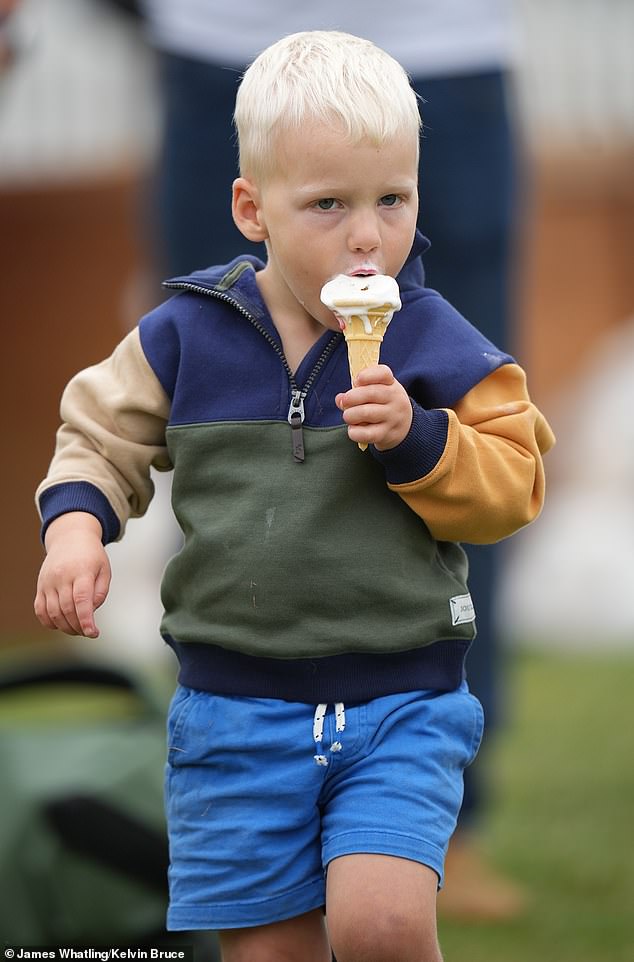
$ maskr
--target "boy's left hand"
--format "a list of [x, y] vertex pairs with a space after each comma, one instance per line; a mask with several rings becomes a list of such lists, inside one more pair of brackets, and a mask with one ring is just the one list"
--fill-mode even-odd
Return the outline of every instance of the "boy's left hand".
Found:
[[379, 364], [363, 369], [356, 378], [354, 385], [349, 391], [337, 395], [335, 399], [336, 406], [343, 412], [343, 419], [348, 425], [348, 435], [352, 441], [371, 444], [381, 451], [395, 447], [403, 441], [410, 429], [413, 414], [410, 399], [405, 389], [396, 379], [388, 365]]

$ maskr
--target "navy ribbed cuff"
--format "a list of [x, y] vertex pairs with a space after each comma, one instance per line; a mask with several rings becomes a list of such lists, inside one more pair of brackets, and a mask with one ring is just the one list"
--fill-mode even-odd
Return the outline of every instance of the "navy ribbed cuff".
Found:
[[386, 479], [390, 484], [402, 484], [417, 480], [427, 475], [438, 463], [446, 447], [449, 422], [447, 412], [441, 409], [426, 410], [412, 400], [413, 418], [409, 433], [399, 445], [386, 451], [379, 451], [372, 445], [372, 455], [385, 467]]
[[45, 490], [40, 497], [39, 501], [42, 518], [41, 538], [43, 542], [48, 527], [57, 517], [70, 512], [81, 511], [94, 515], [102, 525], [102, 543], [107, 544], [117, 539], [120, 532], [120, 522], [104, 494], [95, 486], [87, 482], [79, 481], [60, 483]]

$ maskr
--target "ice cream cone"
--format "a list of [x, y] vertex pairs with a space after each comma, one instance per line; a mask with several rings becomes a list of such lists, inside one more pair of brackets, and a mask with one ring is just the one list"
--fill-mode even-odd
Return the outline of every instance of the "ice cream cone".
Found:
[[[345, 337], [352, 384], [360, 371], [379, 362], [381, 344], [386, 330], [394, 314], [401, 306], [397, 283], [394, 278], [382, 275], [358, 276], [339, 275], [323, 287], [320, 300], [335, 313]], [[368, 447], [366, 443], [358, 442], [358, 446], [362, 451]]]
[[[386, 305], [386, 311], [372, 311], [362, 315], [351, 315], [348, 319], [343, 331], [347, 346], [351, 383], [353, 384], [358, 373], [365, 368], [379, 363], [381, 344], [390, 319], [394, 309]], [[361, 450], [367, 450], [367, 443], [359, 442], [358, 445]], [[369, 325], [371, 332], [367, 333]]]
[[[385, 331], [389, 322], [386, 318], [387, 312], [373, 311], [363, 315], [353, 315], [348, 319], [343, 332], [347, 344], [349, 364], [352, 384], [359, 372], [365, 368], [378, 363], [380, 355], [380, 350]], [[366, 326], [369, 320], [371, 330], [370, 334]], [[390, 308], [389, 313], [393, 313]]]

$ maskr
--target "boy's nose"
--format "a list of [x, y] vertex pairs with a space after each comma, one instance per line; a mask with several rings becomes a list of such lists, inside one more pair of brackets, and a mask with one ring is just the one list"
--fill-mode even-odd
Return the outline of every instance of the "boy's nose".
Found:
[[351, 251], [358, 251], [369, 252], [380, 246], [380, 234], [377, 216], [374, 212], [359, 212], [354, 214], [350, 222], [349, 235], [348, 243]]

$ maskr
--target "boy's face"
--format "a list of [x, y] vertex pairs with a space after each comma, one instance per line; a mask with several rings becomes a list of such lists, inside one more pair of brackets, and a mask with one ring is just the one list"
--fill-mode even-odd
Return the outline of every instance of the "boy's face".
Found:
[[418, 177], [417, 146], [415, 138], [399, 140], [377, 147], [365, 142], [351, 145], [343, 134], [316, 122], [298, 131], [286, 131], [278, 136], [275, 172], [257, 189], [260, 223], [264, 226], [268, 253], [267, 267], [261, 273], [261, 288], [270, 305], [317, 320], [322, 326], [337, 330], [338, 324], [332, 313], [320, 301], [321, 287], [336, 275], [371, 273], [396, 276], [404, 264], [413, 244], [418, 206], [417, 181]]

